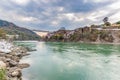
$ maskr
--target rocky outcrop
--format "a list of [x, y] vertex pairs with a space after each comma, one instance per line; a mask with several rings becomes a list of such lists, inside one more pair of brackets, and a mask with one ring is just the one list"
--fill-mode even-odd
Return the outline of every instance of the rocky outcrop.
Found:
[[2, 61], [0, 61], [0, 69], [6, 68], [6, 64]]
[[[5, 75], [6, 73], [6, 80], [22, 80], [21, 76], [22, 76], [21, 70], [24, 68], [30, 67], [29, 66], [29, 64], [23, 63], [21, 64], [19, 63], [21, 58], [26, 55], [28, 54], [26, 53], [27, 51], [28, 50], [22, 47], [13, 46], [12, 44], [12, 48], [7, 49], [11, 51], [10, 52], [6, 52], [8, 53], [1, 51], [0, 54], [0, 69], [3, 69], [3, 67], [6, 71]], [[7, 44], [9, 43], [7, 42], [6, 42]]]
[[120, 43], [120, 30], [116, 29], [110, 29], [98, 28], [84, 27], [85, 28], [80, 28], [73, 30], [62, 30], [56, 31], [52, 33], [50, 33], [46, 36], [45, 41], [55, 41], [70, 42], [88, 42], [103, 43]]

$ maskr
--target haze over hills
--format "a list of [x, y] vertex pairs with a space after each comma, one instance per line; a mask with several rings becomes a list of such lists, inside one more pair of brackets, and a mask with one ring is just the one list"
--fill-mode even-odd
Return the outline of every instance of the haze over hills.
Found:
[[0, 28], [4, 30], [7, 34], [12, 35], [18, 35], [19, 36], [17, 40], [39, 40], [40, 38], [37, 34], [30, 30], [22, 27], [20, 27], [11, 22], [9, 22], [4, 20], [0, 20]]
[[46, 35], [50, 32], [49, 31], [37, 30], [31, 30], [34, 32], [38, 35], [43, 38], [43, 37], [48, 36]]

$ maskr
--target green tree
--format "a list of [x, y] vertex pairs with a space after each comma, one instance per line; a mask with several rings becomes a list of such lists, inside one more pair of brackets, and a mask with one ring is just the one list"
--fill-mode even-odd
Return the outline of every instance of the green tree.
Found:
[[116, 23], [116, 24], [120, 24], [120, 21], [119, 21], [117, 22]]
[[103, 20], [105, 26], [111, 26], [111, 23], [107, 21], [110, 19], [107, 17], [106, 16]]
[[4, 30], [2, 29], [0, 29], [0, 38], [6, 39], [4, 38], [6, 38], [6, 34]]

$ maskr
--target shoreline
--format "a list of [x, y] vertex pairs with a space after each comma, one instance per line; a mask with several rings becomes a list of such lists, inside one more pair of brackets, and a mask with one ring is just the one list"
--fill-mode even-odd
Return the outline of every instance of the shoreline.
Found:
[[[99, 44], [103, 45], [101, 44], [112, 45], [120, 45], [120, 43], [113, 42], [109, 43], [111, 42], [86, 42], [82, 41], [74, 42], [70, 41], [72, 42], [68, 41], [66, 41], [62, 43], [79, 43], [92, 44]], [[54, 42], [52, 43], [57, 42], [58, 42], [58, 43], [63, 41], [42, 41], [45, 42]]]
[[[20, 63], [20, 59], [21, 61], [22, 57], [29, 55], [27, 52], [29, 51], [27, 49], [23, 47], [19, 47], [14, 45], [13, 44], [8, 42], [4, 40], [4, 42], [0, 42], [4, 44], [5, 43], [6, 44], [10, 44], [11, 45], [10, 50], [9, 52], [4, 51], [6, 50], [0, 51], [0, 69], [4, 69], [6, 71], [4, 75], [6, 77], [3, 78], [0, 76], [1, 79], [8, 80], [22, 80], [22, 69], [26, 68], [30, 66], [28, 63]], [[4, 47], [8, 46], [6, 45], [4, 46], [2, 47]]]
[[13, 41], [16, 42], [40, 42], [36, 40], [26, 40], [24, 41]]
[[[62, 42], [64, 43], [69, 43], [67, 42], [74, 43], [80, 43], [93, 44], [105, 44], [116, 45], [120, 45], [120, 43], [116, 42], [91, 42], [87, 41], [89, 42], [79, 41], [76, 42], [72, 41], [64, 41]], [[63, 41], [41, 41], [27, 40], [29, 41], [25, 40], [27, 41], [13, 41], [16, 42], [61, 42]]]
[[100, 44], [113, 45], [120, 45], [120, 43], [113, 42], [109, 43], [111, 42], [79, 42], [81, 43], [94, 44]]
[[[20, 61], [23, 57], [29, 55], [29, 53], [26, 53], [29, 51], [25, 48], [23, 47], [19, 47], [14, 45], [11, 47], [13, 47], [12, 51], [7, 53], [3, 52], [0, 52], [0, 62], [5, 63], [3, 65], [6, 70], [6, 75], [7, 79], [5, 80], [22, 80], [22, 71], [25, 67], [26, 68], [30, 66], [29, 63], [24, 62], [26, 63], [24, 63]], [[65, 43], [78, 43], [93, 44], [101, 44], [116, 45], [120, 45], [120, 43], [116, 43], [112, 42], [114, 43], [102, 42], [86, 42], [81, 41], [77, 42], [62, 42]], [[25, 42], [39, 42], [37, 41], [22, 41]], [[47, 42], [45, 41], [38, 41], [41, 42]], [[0, 65], [0, 70], [1, 68], [1, 63]], [[54, 42], [58, 42], [56, 41], [51, 41]]]

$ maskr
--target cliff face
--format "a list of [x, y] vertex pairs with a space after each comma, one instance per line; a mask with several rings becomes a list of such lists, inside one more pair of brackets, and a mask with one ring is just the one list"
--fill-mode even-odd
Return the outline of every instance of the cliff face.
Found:
[[79, 28], [74, 30], [68, 31], [70, 30], [61, 30], [51, 33], [48, 34], [45, 39], [47, 41], [53, 41], [68, 42], [96, 42], [103, 43], [101, 42], [114, 43], [120, 43], [120, 30], [118, 29], [114, 30], [116, 29], [102, 29], [87, 27], [83, 27], [85, 28]]

